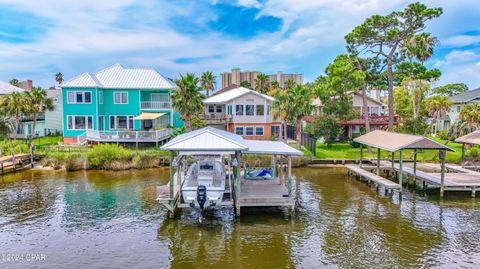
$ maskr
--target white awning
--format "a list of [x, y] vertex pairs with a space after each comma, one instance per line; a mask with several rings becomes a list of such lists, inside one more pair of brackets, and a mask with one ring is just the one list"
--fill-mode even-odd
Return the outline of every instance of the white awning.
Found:
[[300, 156], [304, 153], [280, 141], [256, 140], [244, 140], [249, 149], [242, 152], [248, 154], [258, 154], [281, 155], [291, 155]]
[[166, 114], [167, 113], [154, 113], [142, 112], [139, 116], [132, 118], [135, 120], [153, 120], [158, 118]]

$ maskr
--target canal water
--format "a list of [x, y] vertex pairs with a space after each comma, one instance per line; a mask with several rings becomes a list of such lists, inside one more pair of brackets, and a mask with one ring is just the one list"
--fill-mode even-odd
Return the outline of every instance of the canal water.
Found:
[[443, 267], [480, 267], [480, 198], [474, 199], [467, 194], [448, 194], [442, 202], [435, 192], [406, 191], [400, 201], [397, 194], [387, 197], [362, 183], [347, 178], [345, 169], [340, 168], [303, 168], [295, 170], [298, 205], [295, 213], [280, 209], [243, 211], [240, 220], [235, 220], [232, 210], [224, 209], [206, 214], [204, 222], [198, 223], [198, 212], [184, 209], [175, 220], [166, 219], [166, 213], [156, 202], [156, 185], [167, 183], [168, 169], [158, 169], [118, 172], [94, 171], [65, 172], [53, 171], [26, 171], [0, 177], [0, 268], [239, 268], [311, 268], [330, 267], [351, 268], [394, 267], [398, 268]]

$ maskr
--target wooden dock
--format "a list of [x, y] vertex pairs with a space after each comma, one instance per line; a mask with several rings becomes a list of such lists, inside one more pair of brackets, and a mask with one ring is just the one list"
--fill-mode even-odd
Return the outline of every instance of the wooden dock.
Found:
[[260, 180], [250, 180], [242, 179], [241, 184], [240, 195], [238, 201], [240, 207], [266, 207], [273, 206], [271, 207], [285, 206], [289, 206], [294, 207], [295, 203], [294, 199], [290, 196], [287, 188], [284, 184], [280, 183], [280, 181], [277, 177], [276, 179]]
[[12, 169], [14, 170], [18, 168], [23, 168], [26, 163], [30, 162], [30, 155], [28, 154], [17, 154], [15, 155], [15, 159], [11, 156], [6, 156], [0, 157], [0, 170], [2, 175], [4, 173], [6, 169]]
[[349, 174], [355, 174], [368, 180], [374, 182], [374, 183], [383, 187], [387, 190], [401, 189], [401, 188], [400, 184], [394, 182], [376, 174], [370, 172], [363, 168], [358, 166], [359, 165], [344, 165], [348, 168]]

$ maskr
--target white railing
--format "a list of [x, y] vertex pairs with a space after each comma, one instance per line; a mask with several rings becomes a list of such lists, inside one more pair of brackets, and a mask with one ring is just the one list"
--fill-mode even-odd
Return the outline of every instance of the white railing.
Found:
[[85, 132], [77, 136], [77, 144], [80, 146], [86, 144], [87, 142], [88, 131], [86, 132]]
[[121, 131], [108, 131], [88, 130], [86, 133], [86, 139], [93, 141], [119, 142], [157, 142], [169, 137], [172, 135], [172, 129], [166, 127], [166, 129], [154, 131], [133, 131], [129, 130]]
[[224, 122], [228, 121], [232, 119], [232, 115], [219, 113], [207, 113], [203, 115], [203, 118], [209, 122]]
[[141, 109], [170, 109], [171, 107], [171, 106], [170, 102], [158, 101], [141, 101]]

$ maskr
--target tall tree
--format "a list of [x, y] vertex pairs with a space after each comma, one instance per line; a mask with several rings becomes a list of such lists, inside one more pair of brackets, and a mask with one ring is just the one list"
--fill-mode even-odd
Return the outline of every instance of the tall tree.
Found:
[[282, 123], [282, 128], [280, 136], [282, 137], [283, 135], [283, 139], [286, 144], [287, 140], [287, 109], [289, 108], [288, 104], [288, 100], [289, 101], [285, 95], [285, 92], [278, 92], [275, 96], [276, 99], [272, 107], [272, 113], [275, 118], [280, 118], [280, 119]]
[[394, 66], [401, 56], [401, 49], [405, 43], [421, 33], [426, 27], [425, 23], [429, 20], [440, 16], [442, 13], [442, 8], [429, 8], [425, 5], [417, 2], [410, 4], [402, 11], [396, 11], [384, 16], [376, 15], [366, 19], [361, 25], [354, 28], [354, 30], [345, 37], [350, 50], [357, 51], [370, 54], [377, 58], [381, 57], [386, 61], [387, 69], [388, 95], [388, 102], [389, 118], [388, 129], [392, 131], [394, 122], [394, 104], [393, 89], [394, 85], [393, 76]]
[[446, 96], [451, 96], [468, 91], [468, 86], [463, 83], [456, 83], [454, 84], [448, 84], [434, 88], [432, 90], [433, 95], [434, 94]]
[[423, 135], [424, 136], [426, 136], [438, 119], [440, 119], [446, 115], [449, 111], [452, 105], [452, 103], [447, 97], [441, 96], [432, 96], [426, 100], [426, 107], [428, 114], [432, 119], [431, 123], [430, 124], [425, 131]]
[[250, 82], [246, 81], [242, 81], [240, 84], [240, 87], [242, 87], [246, 88], [251, 89], [251, 85]]
[[266, 74], [261, 73], [260, 75], [259, 73], [255, 79], [255, 90], [261, 93], [266, 94], [268, 93], [270, 87], [269, 78]]
[[60, 85], [62, 84], [64, 80], [63, 75], [61, 72], [59, 72], [55, 74], [55, 81]]
[[10, 80], [9, 83], [14, 86], [19, 87], [20, 85], [20, 83], [18, 79], [14, 78]]
[[293, 89], [296, 85], [296, 82], [291, 79], [287, 79], [284, 83], [284, 90], [289, 90]]
[[16, 142], [17, 135], [20, 122], [22, 116], [25, 111], [26, 103], [25, 105], [25, 100], [22, 93], [14, 92], [2, 98], [0, 105], [1, 114], [3, 114], [5, 118], [5, 121], [9, 130], [9, 134], [8, 135], [9, 141], [11, 148], [11, 153], [14, 163], [15, 161], [15, 157], [14, 142]]
[[205, 90], [207, 98], [209, 95], [210, 91], [214, 89], [215, 81], [215, 77], [212, 72], [208, 71], [206, 72], [204, 72], [201, 77], [200, 80], [201, 87]]
[[[39, 87], [33, 87], [31, 91], [24, 92], [25, 103], [29, 105], [25, 107], [25, 115], [31, 116], [33, 120], [32, 129], [32, 134], [29, 138], [29, 149], [31, 148], [33, 139], [36, 132], [36, 128], [38, 117], [43, 113], [48, 110], [53, 110], [53, 100], [47, 96], [47, 92]], [[32, 164], [33, 162], [33, 152], [31, 151]]]
[[200, 79], [192, 73], [187, 73], [185, 76], [180, 74], [180, 79], [177, 79], [175, 82], [179, 89], [174, 90], [172, 96], [172, 104], [175, 110], [180, 113], [182, 119], [185, 123], [186, 131], [191, 131], [191, 120], [192, 116], [196, 115], [201, 113], [203, 109], [203, 104], [202, 102], [203, 98], [200, 92], [201, 88], [199, 86]]
[[300, 148], [301, 147], [301, 143], [302, 125], [303, 119], [306, 115], [310, 115], [313, 110], [312, 98], [313, 96], [312, 92], [309, 88], [302, 85], [298, 85], [288, 91], [287, 91], [282, 94], [281, 100], [284, 104], [285, 113], [287, 121], [296, 124], [296, 139], [297, 147]]

